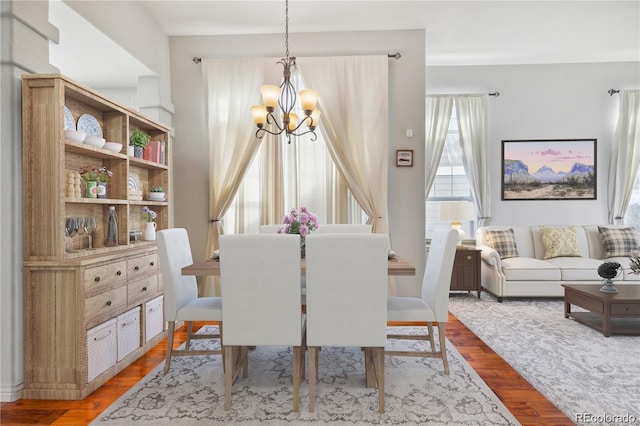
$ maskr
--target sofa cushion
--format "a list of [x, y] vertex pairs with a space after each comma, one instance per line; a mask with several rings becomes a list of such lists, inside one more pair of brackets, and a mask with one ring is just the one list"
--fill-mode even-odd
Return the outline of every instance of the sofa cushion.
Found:
[[540, 230], [542, 235], [542, 239], [545, 250], [544, 259], [549, 259], [557, 257], [576, 256], [581, 256], [580, 250], [578, 246], [577, 239], [576, 230], [574, 226], [567, 227], [541, 227]]
[[636, 250], [640, 249], [640, 244], [638, 240], [638, 234], [633, 227], [621, 228], [611, 228], [599, 226], [598, 227], [603, 246], [604, 252], [606, 258], [621, 256], [629, 256], [632, 250]]
[[561, 279], [561, 272], [559, 267], [550, 262], [528, 257], [513, 257], [515, 258], [504, 259], [502, 262], [503, 271], [507, 280], [512, 281], [557, 281]]
[[587, 280], [601, 281], [602, 279], [597, 272], [598, 267], [603, 263], [601, 260], [593, 259], [582, 257], [560, 257], [547, 260], [547, 262], [552, 263], [560, 269], [561, 275], [561, 280], [569, 282], [574, 281], [589, 281]]
[[487, 231], [483, 234], [487, 245], [497, 251], [502, 259], [517, 257], [518, 253], [513, 229], [506, 230], [499, 230]]

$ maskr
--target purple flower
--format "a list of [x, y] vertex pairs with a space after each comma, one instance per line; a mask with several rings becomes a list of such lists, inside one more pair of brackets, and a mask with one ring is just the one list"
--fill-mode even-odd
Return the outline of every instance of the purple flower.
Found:
[[299, 230], [299, 234], [304, 237], [305, 236], [309, 234], [309, 230], [308, 226], [303, 224], [304, 225], [300, 225]]

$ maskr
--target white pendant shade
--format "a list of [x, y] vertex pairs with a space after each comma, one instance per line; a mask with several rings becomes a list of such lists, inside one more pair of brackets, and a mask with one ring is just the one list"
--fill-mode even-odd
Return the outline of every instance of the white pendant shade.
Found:
[[264, 106], [268, 108], [272, 108], [275, 109], [277, 105], [281, 92], [281, 88], [277, 86], [273, 85], [262, 85], [260, 88], [262, 94]]
[[308, 111], [313, 111], [315, 108], [317, 100], [319, 95], [318, 91], [311, 89], [305, 89], [300, 91], [300, 97], [302, 108], [305, 112]]
[[266, 121], [267, 113], [266, 107], [262, 105], [257, 105], [259, 106], [253, 106], [252, 105], [251, 110], [253, 117], [254, 123], [259, 126], [263, 126], [264, 125]]

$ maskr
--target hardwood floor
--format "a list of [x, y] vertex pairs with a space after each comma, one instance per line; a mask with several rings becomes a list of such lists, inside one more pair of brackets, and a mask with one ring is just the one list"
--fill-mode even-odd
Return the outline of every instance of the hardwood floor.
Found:
[[[479, 339], [453, 315], [449, 313], [449, 320], [446, 327], [447, 336], [450, 341], [517, 419], [522, 425], [574, 425], [572, 421], [561, 413], [555, 406], [536, 390], [501, 358]], [[9, 403], [2, 403], [0, 409], [0, 425], [86, 425], [95, 419], [98, 415], [161, 362], [165, 356], [166, 338], [146, 354], [103, 386], [81, 401], [61, 401], [21, 400]], [[184, 326], [176, 332], [175, 347], [179, 346], [185, 339]], [[198, 328], [206, 323], [197, 323]]]

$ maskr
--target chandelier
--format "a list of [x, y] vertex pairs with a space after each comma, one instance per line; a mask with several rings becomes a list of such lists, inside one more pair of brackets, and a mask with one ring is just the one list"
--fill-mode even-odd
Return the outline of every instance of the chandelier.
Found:
[[[320, 119], [321, 111], [315, 108], [319, 94], [316, 90], [310, 89], [301, 90], [299, 94], [304, 118], [298, 123], [298, 115], [293, 111], [297, 100], [296, 90], [291, 81], [291, 73], [296, 67], [296, 57], [289, 57], [288, 36], [288, 0], [286, 0], [285, 15], [285, 57], [276, 63], [284, 65], [283, 80], [280, 86], [270, 85], [264, 85], [260, 87], [264, 105], [251, 106], [253, 118], [257, 127], [256, 136], [259, 140], [267, 133], [274, 135], [279, 135], [286, 132], [288, 143], [291, 143], [291, 136], [300, 136], [311, 132], [313, 141], [317, 139], [315, 131]], [[276, 110], [277, 106], [281, 112], [281, 120], [278, 120]], [[306, 124], [307, 130], [301, 127]]]

